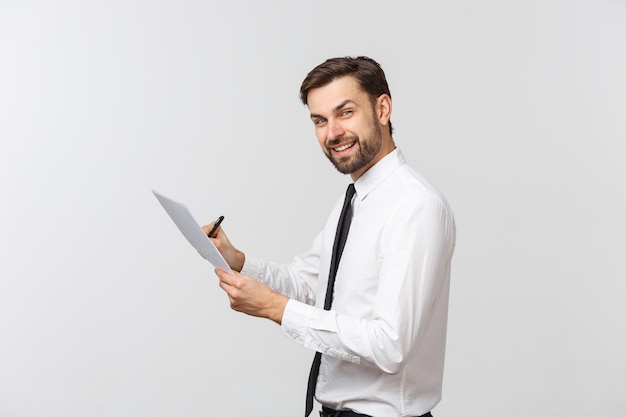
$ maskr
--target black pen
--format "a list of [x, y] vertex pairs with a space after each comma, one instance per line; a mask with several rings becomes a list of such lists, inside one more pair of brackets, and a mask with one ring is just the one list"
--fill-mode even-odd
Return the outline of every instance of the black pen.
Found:
[[214, 225], [212, 229], [208, 235], [209, 238], [213, 238], [213, 237], [215, 233], [219, 227], [221, 223], [224, 219], [224, 216], [219, 216]]

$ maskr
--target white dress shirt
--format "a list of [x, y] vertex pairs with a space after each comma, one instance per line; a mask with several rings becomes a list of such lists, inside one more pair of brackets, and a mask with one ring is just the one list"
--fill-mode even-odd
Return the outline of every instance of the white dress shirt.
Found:
[[430, 183], [406, 164], [400, 151], [396, 149], [363, 174], [355, 183], [356, 194], [353, 200], [353, 216], [346, 244], [336, 276], [331, 310], [323, 309], [334, 237], [344, 196], [338, 199], [323, 230], [314, 241], [310, 250], [285, 266], [256, 259], [247, 259], [242, 272], [253, 276], [290, 298], [282, 319], [282, 328], [287, 335], [306, 347], [323, 353], [315, 397], [322, 404], [334, 409], [349, 410], [378, 417], [418, 416], [431, 410], [441, 399], [445, 347], [451, 260], [455, 244], [455, 225], [453, 215], [443, 195]]

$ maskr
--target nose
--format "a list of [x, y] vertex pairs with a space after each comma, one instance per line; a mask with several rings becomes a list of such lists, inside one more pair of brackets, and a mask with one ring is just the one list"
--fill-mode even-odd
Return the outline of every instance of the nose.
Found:
[[345, 135], [345, 130], [338, 121], [334, 120], [329, 120], [328, 123], [327, 128], [328, 126], [326, 138], [329, 141], [335, 140]]

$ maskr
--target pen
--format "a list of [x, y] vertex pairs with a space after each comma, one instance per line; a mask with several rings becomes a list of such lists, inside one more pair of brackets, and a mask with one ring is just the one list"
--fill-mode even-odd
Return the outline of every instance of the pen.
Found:
[[221, 223], [224, 219], [224, 216], [219, 216], [214, 225], [212, 229], [208, 235], [209, 238], [212, 238], [219, 227]]

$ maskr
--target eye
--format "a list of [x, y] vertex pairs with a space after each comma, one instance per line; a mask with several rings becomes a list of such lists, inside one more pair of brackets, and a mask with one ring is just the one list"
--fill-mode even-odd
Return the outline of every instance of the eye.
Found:
[[346, 109], [341, 112], [341, 116], [343, 116], [343, 117], [351, 115], [353, 113], [352, 110]]
[[313, 121], [313, 123], [317, 126], [324, 124], [326, 121], [326, 119], [322, 118], [315, 118]]

